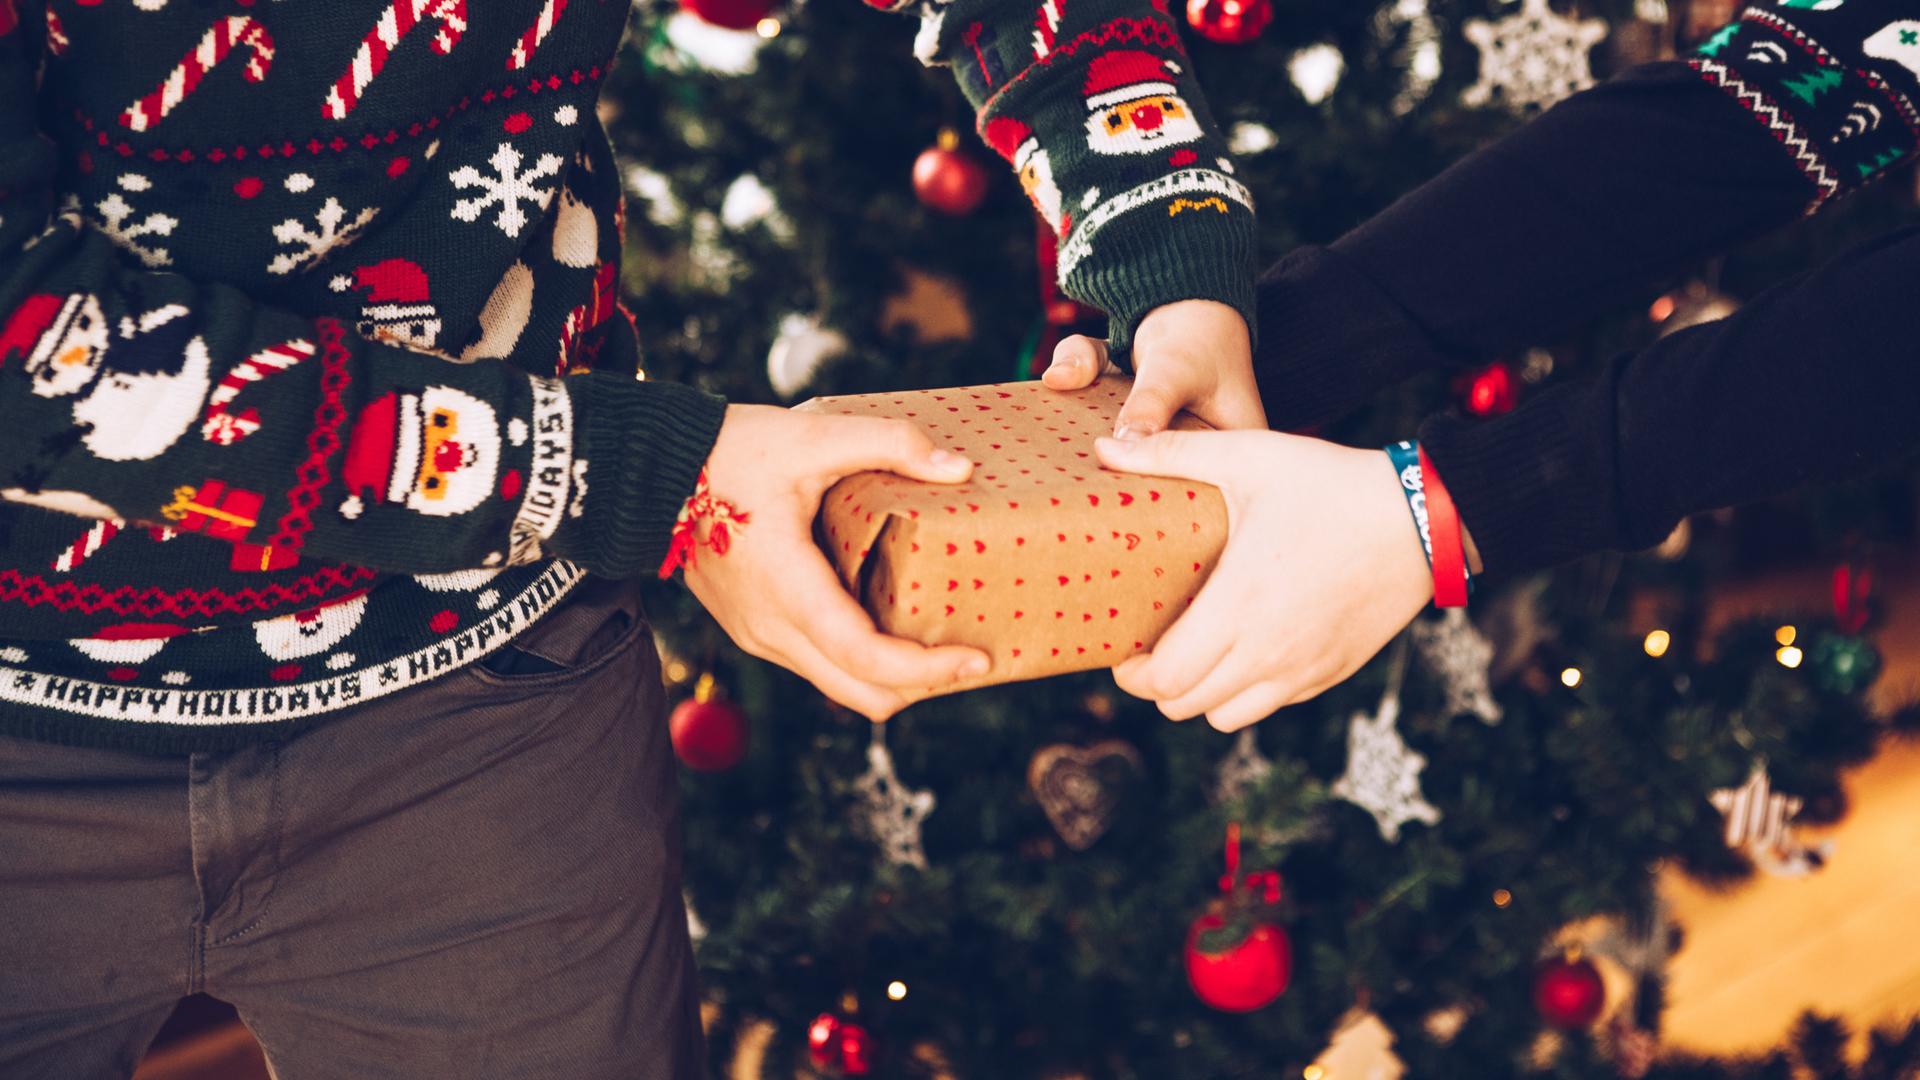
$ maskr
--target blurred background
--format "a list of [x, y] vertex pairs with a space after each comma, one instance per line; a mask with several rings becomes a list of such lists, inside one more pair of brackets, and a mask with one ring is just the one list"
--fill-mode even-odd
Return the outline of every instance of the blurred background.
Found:
[[[919, 705], [876, 734], [791, 676], [741, 655], [678, 588], [650, 595], [673, 695], [686, 813], [686, 879], [716, 1076], [977, 1078], [1824, 1077], [1920, 1077], [1920, 873], [1920, 678], [1920, 564], [1915, 564], [1916, 471], [1905, 464], [1847, 486], [1688, 521], [1653, 553], [1589, 561], [1480, 595], [1468, 619], [1432, 619], [1346, 685], [1237, 737], [1167, 722], [1096, 675], [990, 690]], [[628, 186], [626, 287], [653, 378], [692, 381], [744, 402], [1030, 378], [1059, 336], [1102, 324], [1052, 291], [1049, 244], [1011, 174], [972, 136], [970, 112], [947, 78], [910, 60], [915, 24], [839, 0], [690, 0], [641, 4], [603, 103]], [[1181, 13], [1197, 67], [1259, 204], [1265, 256], [1332, 239], [1446, 165], [1597, 76], [1685, 51], [1735, 14], [1725, 0], [1192, 0]], [[1651, 287], [1605, 319], [1455, 379], [1417, 380], [1320, 433], [1359, 446], [1402, 437], [1439, 408], [1489, 417], [1627, 347], [1736, 309], [1744, 298], [1914, 214], [1912, 174], [1895, 178], [1784, 233]], [[257, 1050], [221, 1004], [186, 1002], [140, 1074], [147, 1080], [264, 1077]], [[1349, 756], [1350, 725], [1398, 708], [1388, 748]], [[1335, 780], [1367, 772], [1411, 776], [1412, 789], [1335, 797]], [[1516, 43], [1532, 59], [1510, 72], [1482, 67], [1480, 39]]]

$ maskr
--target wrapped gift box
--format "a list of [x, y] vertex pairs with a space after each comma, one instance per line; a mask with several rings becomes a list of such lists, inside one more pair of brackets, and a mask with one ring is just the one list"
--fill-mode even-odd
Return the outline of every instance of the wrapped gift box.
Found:
[[[965, 644], [988, 651], [994, 662], [988, 677], [913, 697], [1112, 666], [1149, 648], [1190, 602], [1215, 564], [1227, 537], [1227, 510], [1218, 488], [1189, 481], [1115, 473], [1099, 467], [1093, 440], [1111, 432], [1130, 382], [1110, 377], [1081, 393], [1056, 393], [1038, 382], [815, 399], [799, 407], [814, 412], [912, 420], [942, 445], [978, 463], [970, 483], [952, 486], [927, 484], [880, 472], [850, 476], [828, 491], [816, 533], [848, 587], [884, 632], [926, 644]], [[1175, 427], [1200, 430], [1207, 425], [1183, 414]]]

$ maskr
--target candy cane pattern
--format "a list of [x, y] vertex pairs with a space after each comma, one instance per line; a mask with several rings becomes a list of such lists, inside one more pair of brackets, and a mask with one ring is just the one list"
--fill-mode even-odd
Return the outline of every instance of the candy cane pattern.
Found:
[[518, 39], [507, 62], [507, 70], [519, 70], [526, 67], [533, 55], [567, 7], [567, 0], [545, 0], [537, 19]]
[[330, 119], [343, 120], [356, 106], [367, 86], [383, 69], [391, 52], [414, 26], [424, 19], [441, 24], [430, 45], [437, 55], [448, 56], [467, 27], [467, 0], [393, 0], [361, 42], [351, 63], [329, 91], [323, 107], [323, 114]]
[[46, 47], [48, 52], [55, 57], [63, 56], [70, 46], [70, 40], [56, 12], [49, 6], [45, 17]]
[[1062, 17], [1065, 0], [1043, 0], [1035, 15], [1035, 30], [1033, 38], [1034, 51], [1036, 59], [1044, 59], [1051, 53], [1056, 41]]
[[287, 369], [314, 355], [315, 345], [304, 339], [294, 339], [256, 352], [221, 378], [212, 391], [206, 407], [206, 417], [201, 430], [204, 439], [224, 446], [232, 445], [258, 431], [261, 425], [257, 410], [249, 408], [237, 414], [229, 413], [229, 406], [243, 388], [270, 375]]
[[274, 44], [268, 31], [251, 17], [236, 15], [218, 20], [156, 88], [127, 107], [120, 116], [121, 123], [135, 132], [145, 132], [171, 112], [197, 87], [208, 72], [239, 46], [250, 51], [243, 73], [248, 82], [259, 83], [266, 77], [274, 57]]
[[81, 566], [122, 529], [124, 522], [118, 519], [102, 519], [95, 522], [53, 562], [52, 569], [57, 572], [68, 573]]

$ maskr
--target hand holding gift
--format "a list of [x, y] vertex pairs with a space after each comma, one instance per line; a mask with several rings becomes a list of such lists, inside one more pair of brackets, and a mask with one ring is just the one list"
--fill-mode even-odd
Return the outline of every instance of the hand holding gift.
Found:
[[1119, 665], [1115, 679], [1126, 692], [1157, 701], [1165, 715], [1180, 721], [1205, 713], [1213, 726], [1229, 732], [1262, 719], [1280, 707], [1315, 696], [1350, 676], [1408, 624], [1434, 596], [1434, 583], [1393, 464], [1384, 453], [1274, 432], [1171, 432], [1136, 441], [1100, 439], [1097, 450], [1101, 463], [1112, 470], [1215, 484], [1225, 496], [1231, 531], [1220, 563], [1191, 606], [1148, 654]]
[[726, 557], [691, 558], [686, 565], [686, 584], [742, 650], [795, 671], [836, 701], [875, 720], [885, 719], [908, 703], [900, 688], [950, 685], [957, 677], [978, 678], [987, 672], [989, 659], [979, 650], [957, 646], [925, 647], [882, 634], [844, 591], [811, 539], [810, 528], [827, 488], [851, 474], [908, 478], [932, 486], [966, 482], [974, 467], [964, 456], [937, 448], [924, 432], [908, 421], [798, 414], [770, 407], [730, 406], [706, 470], [713, 495], [750, 517], [750, 525], [734, 532]]
[[[909, 699], [999, 682], [1108, 667], [1148, 648], [1197, 595], [1226, 540], [1227, 514], [1219, 492], [1207, 483], [1156, 481], [1101, 469], [1094, 455], [1094, 440], [1112, 431], [1129, 388], [1128, 380], [1112, 378], [1067, 395], [1034, 383], [819, 399], [799, 407], [806, 412], [894, 418], [921, 425], [936, 442], [979, 463], [969, 480], [940, 487], [875, 472], [850, 476], [826, 495], [819, 536], [846, 584], [882, 631], [929, 645], [970, 645], [992, 655], [991, 675], [909, 690]], [[1204, 427], [1190, 417], [1180, 417], [1176, 428]]]
[[[1183, 409], [1216, 429], [1266, 429], [1267, 422], [1252, 367], [1250, 337], [1245, 320], [1233, 308], [1215, 301], [1185, 300], [1158, 307], [1141, 320], [1133, 340], [1132, 362], [1137, 377], [1113, 427], [1117, 436], [1144, 436], [1166, 430]], [[1043, 378], [1047, 387], [1059, 391], [1080, 390], [1118, 369], [1109, 362], [1106, 341], [1077, 335], [1061, 341]]]

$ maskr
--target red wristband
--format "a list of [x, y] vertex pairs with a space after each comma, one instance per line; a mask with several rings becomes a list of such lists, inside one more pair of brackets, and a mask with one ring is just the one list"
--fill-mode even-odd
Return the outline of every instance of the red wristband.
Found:
[[1468, 576], [1460, 521], [1457, 510], [1425, 450], [1422, 446], [1418, 451], [1428, 513], [1432, 549], [1431, 568], [1434, 584], [1434, 604], [1440, 608], [1465, 607], [1468, 601]]

